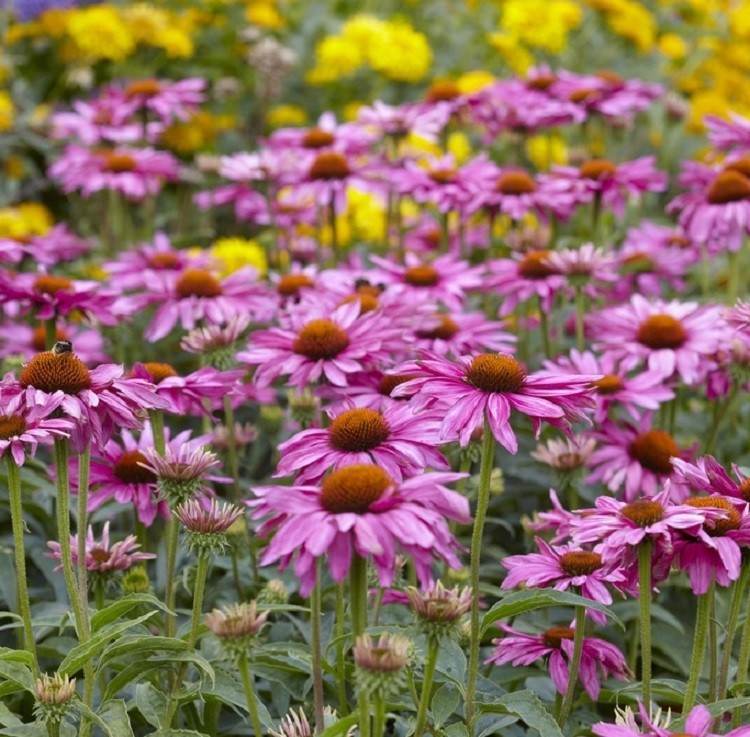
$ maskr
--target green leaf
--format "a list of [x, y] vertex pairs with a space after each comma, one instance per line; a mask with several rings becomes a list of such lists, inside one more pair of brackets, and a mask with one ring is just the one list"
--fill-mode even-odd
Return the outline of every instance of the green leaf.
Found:
[[[612, 606], [612, 610], [625, 622], [637, 619], [640, 613], [640, 604], [638, 600], [628, 600], [630, 601], [617, 602]], [[653, 602], [651, 608], [651, 614], [653, 619], [663, 622], [679, 632], [684, 635], [685, 631], [683, 624], [665, 608]]]
[[168, 700], [166, 696], [160, 692], [150, 683], [140, 683], [136, 686], [135, 695], [135, 702], [136, 706], [148, 723], [157, 728], [157, 730], [163, 728], [162, 720], [166, 715]]
[[446, 727], [443, 731], [446, 737], [468, 737], [468, 732], [466, 726], [463, 722], [458, 722], [450, 725]]
[[34, 684], [35, 680], [32, 668], [28, 664], [31, 654], [25, 651], [6, 650], [0, 654], [0, 680], [6, 681], [16, 685], [29, 692], [34, 692]]
[[446, 639], [441, 644], [436, 666], [437, 672], [443, 675], [462, 689], [466, 679], [467, 660], [466, 655], [456, 642]]
[[157, 652], [161, 651], [174, 652], [182, 652], [188, 650], [188, 645], [186, 641], [178, 638], [157, 636], [131, 635], [126, 635], [107, 647], [102, 654], [98, 662], [98, 669], [106, 667], [113, 661], [122, 656]]
[[[211, 690], [203, 690], [201, 693], [205, 696], [212, 696], [225, 703], [236, 707], [244, 712], [247, 712], [247, 700], [242, 686], [228, 673], [224, 670], [217, 668], [215, 682]], [[274, 723], [264, 703], [258, 699], [256, 694], [256, 705], [261, 723], [268, 728], [274, 728]]]
[[92, 634], [122, 617], [138, 605], [146, 604], [156, 607], [168, 613], [172, 612], [160, 601], [152, 595], [148, 594], [131, 594], [118, 600], [92, 615], [91, 620], [91, 628]]
[[439, 729], [447, 720], [459, 705], [461, 698], [458, 688], [450, 683], [446, 683], [437, 690], [434, 695], [431, 704], [431, 710], [433, 717], [434, 726]]
[[46, 727], [41, 724], [28, 724], [15, 726], [3, 730], [3, 737], [47, 737], [48, 733]]
[[0, 725], [5, 726], [16, 726], [22, 724], [22, 722], [19, 717], [9, 710], [7, 706], [0, 701]]
[[350, 729], [358, 724], [359, 720], [359, 714], [353, 714], [339, 720], [322, 731], [319, 737], [341, 737], [347, 734]]
[[526, 612], [552, 606], [581, 606], [603, 612], [624, 630], [623, 622], [609, 608], [597, 602], [569, 592], [556, 590], [551, 589], [527, 589], [513, 593], [494, 605], [485, 615], [482, 622], [482, 634], [497, 621], [510, 618]]
[[109, 680], [104, 696], [105, 700], [114, 698], [121, 690], [125, 688], [137, 679], [142, 681], [144, 676], [165, 666], [170, 664], [165, 661], [155, 663], [149, 660], [137, 661], [129, 665]]
[[561, 730], [542, 702], [532, 690], [523, 690], [516, 692], [508, 693], [492, 704], [477, 704], [478, 711], [483, 714], [491, 713], [512, 715], [523, 721], [527, 726], [536, 731], [543, 737], [563, 737]]
[[99, 709], [99, 714], [104, 721], [108, 724], [113, 737], [133, 737], [133, 732], [127, 709], [126, 703], [122, 700], [110, 700], [104, 702]]
[[160, 730], [150, 733], [146, 737], [209, 737], [204, 733], [192, 730], [180, 729], [169, 729], [165, 730]]
[[72, 675], [82, 668], [88, 661], [102, 652], [108, 642], [121, 633], [151, 618], [157, 612], [151, 612], [136, 619], [116, 624], [109, 625], [95, 633], [88, 641], [72, 649], [59, 665], [58, 672], [63, 674]]

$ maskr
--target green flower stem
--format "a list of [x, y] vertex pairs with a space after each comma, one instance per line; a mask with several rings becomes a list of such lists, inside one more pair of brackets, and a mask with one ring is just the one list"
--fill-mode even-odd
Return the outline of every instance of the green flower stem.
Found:
[[88, 613], [88, 571], [86, 565], [86, 549], [87, 515], [91, 451], [91, 446], [89, 442], [85, 449], [79, 456], [79, 471], [77, 505], [77, 572], [78, 594], [81, 610]]
[[708, 631], [709, 620], [714, 591], [714, 582], [712, 581], [708, 592], [698, 597], [695, 629], [692, 654], [688, 681], [683, 704], [682, 713], [686, 714], [694, 707], [697, 694], [698, 683], [703, 667]]
[[367, 627], [367, 560], [354, 553], [350, 571], [350, 602], [351, 632], [355, 639], [364, 633]]
[[48, 737], [60, 737], [60, 722], [46, 722], [46, 728]]
[[364, 693], [360, 693], [358, 698], [359, 714], [360, 718], [359, 725], [359, 737], [371, 737], [370, 706], [368, 696]]
[[[246, 652], [240, 658], [238, 666], [243, 683], [243, 687], [252, 724], [255, 737], [259, 737], [263, 734], [263, 730], [258, 713], [253, 677], [250, 672]], [[317, 732], [317, 724], [316, 726], [316, 734]]]
[[558, 724], [561, 726], [566, 723], [570, 713], [576, 688], [578, 682], [583, 646], [585, 627], [585, 607], [580, 606], [576, 608], [575, 628], [572, 658], [569, 667], [568, 679], [568, 684], [558, 717]]
[[716, 617], [716, 605], [715, 596], [712, 596], [709, 617], [708, 643], [709, 649], [709, 690], [707, 700], [710, 704], [716, 700], [716, 691], [718, 683], [718, 631]]
[[739, 391], [739, 385], [735, 380], [727, 396], [723, 402], [717, 404], [713, 419], [706, 442], [704, 454], [712, 454], [718, 437], [719, 430], [723, 422], [733, 405]]
[[345, 627], [345, 600], [344, 583], [336, 584], [336, 622], [335, 626], [336, 644], [336, 664], [338, 699], [338, 709], [341, 716], [346, 716], [349, 712], [349, 707], [347, 698], [346, 679], [346, 668], [344, 643]]
[[480, 633], [480, 564], [483, 532], [489, 501], [491, 472], [493, 468], [495, 448], [495, 439], [491, 430], [488, 418], [485, 414], [477, 507], [474, 520], [471, 546], [470, 579], [472, 594], [470, 621], [470, 650], [467, 677], [465, 712], [466, 723], [469, 735], [473, 735], [475, 714], [474, 699], [479, 667]]
[[652, 542], [650, 538], [644, 538], [639, 547], [638, 552], [639, 587], [640, 619], [641, 659], [642, 701], [648, 710], [651, 700], [652, 653], [651, 630], [651, 601], [652, 587], [651, 583], [652, 547]]
[[14, 546], [17, 598], [17, 606], [23, 623], [24, 647], [33, 657], [36, 671], [36, 650], [33, 632], [27, 583], [25, 556], [24, 531], [22, 495], [19, 468], [16, 464], [9, 448], [6, 452], [9, 496]]
[[581, 285], [576, 285], [575, 290], [576, 316], [575, 324], [576, 328], [576, 346], [579, 351], [583, 351], [585, 347], [584, 320], [585, 316], [585, 296]]
[[[439, 651], [440, 641], [438, 637], [430, 636], [428, 639], [428, 647], [424, 670], [423, 679], [414, 737], [422, 737], [426, 727], [428, 707], [431, 702], [431, 695], [432, 687]], [[381, 737], [376, 734], [375, 737]]]
[[45, 345], [47, 350], [51, 350], [57, 341], [57, 336], [56, 315], [44, 321], [45, 329]]
[[[191, 617], [191, 626], [187, 641], [188, 651], [193, 651], [197, 642], [201, 624], [202, 609], [206, 580], [211, 556], [201, 552], [198, 556], [198, 561], [193, 596], [193, 605]], [[165, 721], [165, 725], [171, 725], [176, 713], [178, 705], [177, 696], [187, 674], [188, 662], [182, 662], [173, 684], [170, 700]]]
[[310, 602], [311, 608], [311, 643], [313, 691], [315, 722], [315, 734], [319, 735], [323, 731], [324, 721], [324, 690], [322, 656], [321, 613], [322, 603], [320, 558], [317, 564], [317, 581], [312, 593]]
[[552, 359], [552, 352], [548, 317], [543, 307], [542, 298], [539, 296], [539, 312], [540, 326], [542, 338], [544, 354], [547, 359]]
[[374, 711], [374, 723], [372, 737], [383, 737], [385, 730], [385, 722], [386, 712], [384, 698], [379, 694], [373, 695]]
[[737, 251], [728, 253], [728, 275], [727, 304], [732, 307], [737, 299], [741, 268], [739, 259], [741, 251]]
[[[742, 631], [737, 671], [735, 678], [735, 684], [742, 684], [746, 682], [750, 665], [750, 600], [746, 608], [744, 625]], [[734, 710], [732, 722], [733, 729], [740, 726], [740, 721], [743, 708], [739, 707]], [[742, 691], [734, 695], [741, 698], [744, 694], [744, 688]], [[750, 563], [745, 562], [743, 568], [748, 567]]]
[[241, 499], [240, 483], [239, 478], [239, 468], [236, 439], [235, 434], [235, 419], [232, 404], [230, 397], [226, 396], [223, 399], [224, 417], [225, 425], [227, 429], [227, 458], [231, 476], [233, 480], [232, 491], [233, 489], [233, 501], [239, 503]]

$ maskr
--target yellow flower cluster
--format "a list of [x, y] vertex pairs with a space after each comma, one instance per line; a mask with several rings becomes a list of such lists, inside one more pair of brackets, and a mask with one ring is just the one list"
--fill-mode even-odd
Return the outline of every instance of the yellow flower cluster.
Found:
[[432, 65], [433, 55], [426, 36], [412, 28], [407, 22], [398, 20], [385, 21], [369, 15], [357, 15], [343, 24], [340, 34], [325, 37], [317, 46], [315, 52], [315, 67], [307, 74], [307, 81], [313, 84], [326, 84], [351, 75], [363, 67], [368, 66], [389, 80], [414, 83], [423, 80]]
[[31, 236], [43, 235], [51, 229], [54, 223], [51, 214], [43, 205], [36, 203], [22, 203], [12, 207], [0, 208], [0, 237], [19, 239]]
[[275, 30], [283, 28], [284, 24], [284, 20], [278, 11], [276, 0], [249, 0], [246, 5], [245, 13], [245, 17], [248, 22], [255, 26]]
[[11, 129], [13, 125], [15, 110], [10, 94], [4, 90], [0, 90], [0, 133]]
[[642, 4], [633, 0], [587, 0], [590, 6], [603, 13], [607, 24], [612, 31], [629, 42], [642, 53], [646, 53], [652, 50], [655, 46], [657, 34], [657, 22], [653, 14]]
[[566, 48], [569, 33], [581, 25], [583, 14], [579, 3], [568, 0], [504, 0], [501, 5], [501, 16], [500, 23], [502, 30], [512, 38], [531, 48], [535, 48], [552, 53], [560, 53]]
[[173, 123], [161, 134], [161, 143], [170, 150], [180, 154], [189, 154], [205, 148], [213, 142], [219, 132], [229, 129], [236, 124], [235, 117], [227, 115], [214, 115], [204, 110], [197, 110], [186, 120]]
[[222, 275], [226, 276], [235, 272], [244, 267], [251, 266], [255, 268], [261, 276], [266, 276], [268, 269], [268, 265], [265, 251], [257, 241], [245, 239], [240, 237], [226, 237], [216, 241], [211, 245], [210, 253], [221, 265]]

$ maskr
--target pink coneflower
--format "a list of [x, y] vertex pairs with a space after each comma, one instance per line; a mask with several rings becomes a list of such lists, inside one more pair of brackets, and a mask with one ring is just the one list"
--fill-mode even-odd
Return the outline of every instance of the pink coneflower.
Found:
[[668, 212], [679, 212], [679, 223], [689, 237], [696, 242], [707, 246], [710, 252], [738, 251], [750, 230], [750, 161], [746, 158], [725, 165], [721, 171], [697, 162], [684, 161], [683, 172], [677, 181], [690, 190], [673, 199], [667, 208]]
[[263, 388], [278, 378], [286, 375], [288, 385], [301, 389], [323, 377], [336, 387], [347, 386], [349, 374], [362, 371], [370, 364], [389, 359], [383, 345], [391, 338], [393, 332], [377, 311], [361, 315], [359, 301], [340, 306], [332, 311], [310, 309], [303, 313], [297, 311], [290, 313], [284, 327], [254, 332], [250, 349], [237, 354], [238, 361], [258, 366], [254, 381]]
[[542, 445], [537, 445], [536, 449], [530, 453], [532, 457], [558, 471], [573, 471], [584, 467], [588, 461], [596, 446], [596, 441], [591, 438], [581, 435], [575, 435], [570, 438], [553, 438], [548, 440]]
[[635, 423], [617, 423], [607, 420], [590, 436], [596, 440], [598, 446], [588, 463], [592, 471], [586, 480], [587, 484], [602, 481], [611, 492], [619, 492], [622, 488], [624, 500], [629, 501], [641, 496], [651, 496], [659, 490], [666, 479], [672, 479], [672, 494], [674, 499], [680, 499], [687, 495], [688, 491], [675, 475], [671, 458], [680, 457], [683, 453], [672, 436], [666, 431], [652, 428], [651, 413], [647, 413]]
[[597, 248], [591, 243], [585, 243], [577, 248], [563, 249], [556, 251], [551, 251], [544, 261], [554, 271], [565, 277], [569, 285], [581, 288], [589, 297], [596, 298], [609, 289], [609, 284], [616, 281], [618, 277], [615, 269], [616, 263], [616, 256], [602, 248]]
[[666, 385], [662, 374], [652, 371], [645, 371], [631, 377], [612, 355], [608, 354], [598, 357], [591, 352], [581, 352], [572, 349], [569, 357], [562, 356], [554, 361], [544, 361], [546, 371], [568, 375], [599, 374], [603, 377], [594, 382], [594, 395], [597, 406], [595, 421], [601, 422], [609, 415], [611, 407], [621, 405], [636, 421], [641, 415], [640, 409], [657, 410], [662, 404], [674, 398], [674, 392]]
[[686, 385], [694, 385], [702, 380], [714, 363], [711, 357], [725, 343], [726, 335], [718, 309], [712, 306], [688, 302], [654, 300], [650, 301], [637, 294], [632, 296], [629, 303], [602, 311], [591, 318], [588, 324], [593, 338], [597, 341], [596, 348], [621, 361], [624, 368], [631, 369], [643, 362], [647, 363], [649, 370], [659, 372], [666, 380], [677, 374]]
[[[541, 552], [510, 556], [502, 559], [502, 564], [509, 572], [502, 584], [502, 589], [508, 589], [523, 585], [533, 588], [544, 588], [551, 586], [557, 590], [565, 591], [574, 586], [582, 596], [606, 605], [611, 604], [613, 600], [607, 584], [615, 587], [626, 582], [626, 578], [620, 570], [616, 561], [603, 561], [601, 554], [595, 550], [584, 550], [573, 544], [562, 546], [551, 546], [539, 537], [534, 541]], [[591, 610], [586, 613], [596, 622], [603, 625], [606, 621], [605, 613], [595, 610]]]
[[750, 303], [738, 300], [734, 307], [722, 311], [722, 316], [727, 323], [738, 331], [746, 333], [750, 333]]
[[391, 396], [395, 387], [416, 377], [408, 374], [396, 375], [377, 370], [371, 370], [352, 374], [349, 378], [348, 387], [320, 387], [317, 393], [321, 398], [334, 400], [331, 406], [331, 410], [339, 410], [347, 408], [350, 402], [359, 407], [365, 407], [382, 412], [386, 408], [402, 404], [409, 400], [409, 396]]
[[555, 185], [559, 190], [575, 197], [579, 203], [588, 203], [597, 198], [605, 208], [611, 209], [618, 217], [623, 217], [628, 201], [647, 192], [663, 192], [667, 185], [667, 175], [655, 168], [655, 156], [646, 156], [635, 160], [618, 164], [606, 159], [591, 159], [577, 168], [566, 166], [554, 166], [549, 174], [541, 174], [538, 179], [546, 185]]
[[[101, 541], [97, 541], [94, 536], [93, 527], [89, 525], [86, 536], [86, 567], [89, 572], [101, 574], [110, 574], [116, 571], [123, 571], [140, 562], [156, 558], [155, 554], [138, 551], [140, 546], [135, 535], [129, 535], [123, 540], [110, 544], [109, 528], [111, 523], [106, 522], [103, 527]], [[52, 552], [45, 554], [51, 558], [60, 559], [61, 555], [59, 542], [51, 541], [47, 543]], [[78, 535], [71, 535], [70, 540], [73, 564], [77, 563], [78, 547]], [[62, 570], [62, 564], [54, 570]]]
[[[71, 105], [71, 110], [53, 113], [49, 120], [49, 134], [52, 139], [68, 141], [76, 139], [84, 145], [91, 146], [103, 142], [122, 144], [135, 143], [143, 137], [143, 123], [128, 120], [129, 113], [123, 108], [121, 95], [105, 94], [92, 101], [74, 100]], [[152, 141], [164, 126], [153, 122], [147, 125], [147, 139]]]
[[302, 596], [307, 596], [316, 583], [316, 558], [326, 554], [333, 579], [339, 583], [346, 577], [354, 554], [373, 560], [381, 586], [388, 586], [393, 582], [397, 549], [413, 558], [418, 578], [423, 586], [431, 585], [433, 557], [441, 558], [453, 568], [460, 565], [455, 553], [458, 545], [449, 530], [446, 518], [465, 523], [470, 520], [468, 500], [443, 486], [464, 477], [461, 473], [426, 473], [397, 484], [381, 467], [368, 465], [355, 465], [337, 469], [319, 485], [256, 487], [251, 490], [259, 499], [246, 502], [254, 510], [253, 518], [272, 516], [259, 532], [265, 535], [273, 530], [273, 536], [261, 559], [263, 566], [279, 561], [284, 568], [294, 561], [295, 574], [300, 579]]
[[382, 137], [391, 137], [398, 140], [412, 134], [433, 142], [437, 141], [440, 134], [450, 120], [450, 109], [446, 106], [434, 106], [426, 107], [421, 104], [404, 104], [396, 106], [389, 105], [377, 99], [369, 106], [361, 106], [357, 112], [357, 122], [367, 130], [377, 134]]
[[314, 153], [332, 149], [345, 153], [358, 154], [367, 152], [375, 137], [372, 132], [367, 131], [357, 124], [339, 124], [334, 114], [329, 111], [321, 115], [314, 127], [304, 128], [281, 128], [274, 131], [265, 141], [268, 148], [273, 150], [290, 149], [294, 150], [298, 157], [307, 152]]
[[[12, 356], [20, 356], [25, 360], [30, 360], [36, 353], [45, 351], [47, 338], [45, 326], [41, 324], [34, 328], [24, 324], [15, 324], [0, 325], [0, 358]], [[108, 358], [104, 351], [104, 341], [100, 331], [86, 328], [80, 325], [70, 324], [60, 325], [58, 320], [56, 327], [56, 341], [69, 341], [75, 345], [76, 353], [80, 359], [89, 366], [107, 362]]]
[[414, 329], [415, 347], [419, 349], [427, 349], [444, 356], [456, 356], [486, 351], [508, 353], [513, 351], [515, 347], [516, 337], [504, 331], [504, 322], [489, 321], [482, 312], [466, 313], [450, 312], [452, 313], [437, 313], [420, 320], [420, 325]]
[[170, 80], [144, 79], [130, 81], [123, 89], [111, 90], [122, 95], [121, 106], [121, 113], [130, 116], [146, 111], [155, 115], [162, 124], [169, 124], [177, 120], [187, 120], [205, 99], [206, 80], [199, 78], [186, 78], [175, 82]]
[[75, 421], [75, 427], [71, 436], [77, 449], [82, 450], [92, 438], [101, 448], [105, 445], [116, 428], [133, 428], [141, 426], [144, 415], [151, 409], [168, 409], [166, 401], [157, 395], [153, 384], [141, 379], [123, 377], [123, 367], [119, 365], [103, 364], [91, 370], [71, 351], [69, 344], [56, 344], [59, 348], [36, 354], [21, 370], [18, 383], [10, 391], [21, 395], [27, 407], [47, 407], [51, 402], [58, 403], [62, 414]]
[[732, 479], [721, 464], [712, 455], [706, 455], [692, 463], [675, 457], [672, 462], [675, 469], [675, 474], [695, 491], [703, 491], [709, 494], [717, 494], [737, 500], [741, 504], [750, 502], [750, 477], [743, 473], [736, 464], [732, 464], [732, 470], [738, 481]]
[[[507, 625], [499, 624], [500, 628], [510, 635], [492, 641], [496, 648], [486, 662], [501, 665], [511, 662], [514, 666], [529, 665], [543, 658], [548, 658], [549, 673], [558, 692], [562, 694], [567, 693], [569, 678], [569, 667], [573, 654], [573, 640], [576, 632], [572, 627], [554, 626], [537, 635], [526, 634]], [[579, 673], [580, 682], [586, 692], [593, 701], [597, 700], [602, 682], [611, 675], [620, 680], [626, 680], [631, 675], [623, 655], [617, 647], [599, 638], [584, 636], [582, 654]]]
[[730, 111], [728, 120], [723, 119], [716, 116], [708, 115], [704, 117], [703, 121], [707, 129], [707, 137], [713, 146], [724, 151], [735, 151], [741, 153], [750, 152], [750, 119]]
[[49, 169], [49, 176], [58, 182], [65, 193], [79, 192], [84, 199], [101, 190], [113, 190], [130, 199], [138, 201], [149, 195], [157, 195], [166, 181], [176, 181], [179, 173], [179, 162], [171, 154], [153, 149], [121, 147], [109, 150], [92, 150], [79, 146], [72, 145], [67, 147], [61, 156]]
[[227, 532], [232, 525], [243, 516], [244, 510], [229, 503], [213, 499], [208, 503], [195, 499], [190, 499], [181, 503], [174, 511], [175, 518], [182, 524], [185, 531], [186, 544], [189, 549], [196, 550], [201, 557], [209, 557], [221, 554], [224, 550], [228, 543]]
[[484, 267], [470, 265], [466, 262], [448, 254], [440, 256], [430, 261], [425, 261], [413, 254], [407, 254], [403, 265], [390, 260], [375, 256], [371, 259], [384, 273], [385, 280], [389, 288], [411, 301], [427, 299], [435, 303], [441, 304], [452, 310], [461, 310], [468, 293], [478, 290], [483, 286]]
[[24, 314], [33, 308], [36, 319], [47, 320], [76, 313], [81, 314], [87, 318], [108, 326], [116, 325], [121, 319], [115, 306], [116, 294], [98, 282], [73, 280], [66, 277], [42, 273], [37, 274], [29, 273], [12, 274], [8, 272], [0, 272], [0, 302], [18, 307]]
[[72, 233], [66, 224], [57, 224], [45, 233], [20, 238], [0, 237], [0, 260], [15, 262], [19, 262], [26, 258], [37, 264], [47, 267], [63, 262], [73, 260], [88, 252], [91, 247], [89, 243]]
[[0, 458], [9, 452], [17, 466], [23, 465], [27, 454], [34, 457], [38, 443], [50, 443], [57, 437], [67, 436], [74, 426], [68, 419], [48, 417], [62, 404], [62, 397], [56, 397], [44, 405], [30, 408], [23, 406], [20, 395], [9, 399], [4, 399], [0, 414]]
[[[671, 719], [671, 715], [662, 721], [658, 716], [650, 716], [643, 704], [639, 704], [642, 726], [639, 730], [633, 712], [628, 707], [616, 717], [616, 724], [596, 723], [591, 728], [593, 733], [599, 737], [682, 737], [687, 734], [693, 737], [721, 737], [710, 731], [716, 719], [705, 705], [701, 704], [692, 708], [685, 718], [684, 725], [679, 733], [669, 729]], [[744, 726], [727, 732], [724, 737], [750, 737], [750, 726]]]
[[517, 439], [509, 421], [512, 408], [531, 418], [535, 433], [539, 435], [542, 421], [567, 431], [570, 421], [585, 419], [585, 410], [593, 406], [591, 384], [601, 376], [557, 376], [544, 372], [527, 374], [525, 367], [511, 356], [491, 353], [460, 357], [454, 362], [429, 351], [423, 351], [420, 359], [402, 364], [393, 370], [399, 373], [414, 374], [416, 378], [400, 385], [394, 391], [394, 395], [408, 394], [418, 389], [418, 394], [410, 401], [416, 409], [428, 408], [440, 402], [448, 402], [450, 406], [441, 427], [440, 436], [442, 440], [458, 440], [464, 446], [468, 444], [474, 431], [481, 426], [486, 415], [493, 434], [499, 443], [511, 453], [516, 453], [518, 448]]
[[191, 330], [201, 321], [211, 325], [225, 324], [242, 315], [250, 313], [263, 320], [271, 312], [266, 286], [259, 282], [256, 270], [250, 267], [242, 268], [222, 280], [208, 269], [189, 267], [178, 274], [144, 273], [146, 289], [143, 293], [126, 297], [121, 300], [122, 308], [135, 313], [152, 304], [159, 305], [143, 336], [152, 343], [165, 337], [179, 323], [184, 330]]
[[535, 533], [554, 532], [551, 542], [554, 544], [569, 539], [574, 527], [574, 522], [579, 518], [579, 513], [568, 511], [563, 507], [555, 490], [550, 488], [550, 498], [552, 509], [546, 512], [535, 512], [533, 520], [526, 523], [526, 528]]
[[509, 259], [497, 259], [489, 263], [490, 274], [486, 281], [486, 288], [503, 296], [503, 300], [499, 314], [504, 317], [514, 313], [518, 305], [534, 297], [539, 299], [541, 309], [547, 312], [551, 310], [555, 297], [565, 285], [566, 281], [547, 261], [550, 251], [544, 250], [533, 250], [523, 254], [515, 254]]
[[330, 421], [327, 427], [304, 430], [279, 446], [280, 458], [276, 475], [281, 476], [299, 471], [298, 483], [318, 482], [328, 470], [355, 464], [372, 464], [381, 467], [398, 483], [405, 476], [416, 475], [428, 467], [443, 469], [449, 468], [447, 461], [437, 449], [440, 420], [433, 412], [415, 416], [409, 406], [395, 404], [380, 411], [371, 409], [352, 407], [329, 413]]

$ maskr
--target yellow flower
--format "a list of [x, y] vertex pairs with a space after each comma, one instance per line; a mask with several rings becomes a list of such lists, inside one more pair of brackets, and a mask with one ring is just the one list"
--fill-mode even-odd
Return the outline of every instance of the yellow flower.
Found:
[[345, 104], [342, 114], [343, 120], [349, 122], [355, 121], [359, 112], [360, 108], [362, 108], [365, 103], [358, 100], [352, 100]]
[[284, 19], [279, 13], [274, 0], [250, 0], [245, 11], [245, 17], [248, 22], [256, 26], [276, 30], [284, 27]]
[[0, 236], [5, 237], [19, 238], [32, 235], [42, 235], [48, 232], [54, 223], [49, 211], [42, 205], [37, 203], [22, 203], [16, 206], [0, 209]]
[[152, 40], [152, 45], [156, 46], [163, 49], [168, 57], [173, 58], [188, 58], [192, 56], [194, 52], [194, 45], [192, 40], [186, 32], [179, 28], [171, 26], [161, 30], [157, 36]]
[[303, 108], [295, 105], [285, 104], [281, 104], [270, 109], [267, 116], [267, 122], [270, 127], [275, 128], [289, 126], [303, 126], [307, 121], [307, 114]]
[[636, 2], [629, 1], [624, 2], [620, 11], [606, 18], [607, 22], [614, 33], [629, 41], [640, 51], [645, 53], [653, 49], [656, 36], [656, 21], [653, 15], [643, 6]]
[[364, 60], [360, 47], [347, 38], [336, 36], [328, 36], [318, 43], [315, 50], [316, 65], [307, 75], [306, 80], [312, 84], [323, 84], [336, 81], [343, 77], [353, 74], [362, 64]]
[[687, 122], [687, 127], [689, 131], [696, 133], [702, 132], [704, 129], [703, 119], [707, 114], [722, 116], [726, 116], [730, 109], [735, 109], [734, 106], [730, 106], [727, 100], [721, 95], [712, 90], [702, 92], [698, 92], [692, 97], [690, 113]]
[[222, 264], [222, 275], [227, 275], [247, 266], [253, 266], [261, 276], [266, 276], [268, 269], [268, 265], [265, 251], [257, 241], [245, 239], [238, 237], [230, 237], [220, 239], [214, 242], [210, 250], [210, 255]]
[[503, 60], [512, 70], [518, 74], [523, 74], [533, 65], [534, 61], [533, 56], [523, 46], [517, 38], [503, 33], [493, 33], [488, 35], [488, 42], [500, 55]]
[[446, 148], [448, 152], [454, 156], [458, 164], [462, 164], [471, 156], [472, 150], [470, 141], [466, 134], [462, 132], [453, 132], [448, 137]]
[[366, 242], [382, 242], [385, 238], [385, 209], [380, 199], [373, 195], [350, 187], [347, 192], [348, 207], [347, 216], [354, 238]]
[[161, 142], [167, 147], [179, 153], [185, 154], [193, 152], [204, 147], [213, 141], [222, 123], [209, 112], [200, 110], [193, 113], [187, 121], [179, 121], [172, 124], [163, 132]]
[[529, 138], [526, 143], [526, 152], [529, 159], [537, 169], [543, 170], [548, 169], [554, 164], [565, 164], [567, 161], [567, 148], [562, 137], [556, 134], [545, 135], [539, 134]]
[[570, 0], [505, 0], [501, 7], [501, 28], [528, 46], [539, 48], [552, 53], [561, 53], [565, 48], [569, 32], [580, 26], [582, 19], [582, 10], [580, 5]]
[[135, 40], [116, 8], [107, 4], [73, 11], [69, 19], [67, 30], [80, 55], [92, 61], [107, 59], [114, 61], [122, 61], [132, 54], [135, 48]]
[[387, 32], [387, 24], [383, 21], [371, 15], [361, 14], [353, 17], [343, 24], [341, 31], [341, 35], [361, 48], [366, 48], [379, 36]]
[[23, 178], [25, 171], [24, 159], [19, 156], [10, 155], [5, 158], [3, 170], [5, 176], [12, 180], [19, 180]]
[[473, 70], [463, 74], [456, 79], [456, 84], [459, 90], [462, 94], [469, 94], [478, 91], [491, 84], [495, 81], [495, 77], [489, 72], [482, 70]]
[[0, 89], [0, 132], [6, 131], [11, 129], [13, 125], [15, 110], [12, 100], [8, 92]]
[[128, 5], [122, 9], [122, 16], [135, 42], [150, 44], [151, 40], [169, 26], [169, 17], [166, 12], [147, 3], [141, 2]]
[[668, 58], [674, 60], [680, 60], [687, 56], [689, 49], [687, 42], [680, 36], [674, 33], [666, 33], [659, 38], [658, 45], [659, 51]]
[[418, 82], [426, 76], [432, 64], [433, 54], [425, 35], [416, 31], [405, 23], [389, 22], [384, 33], [375, 37], [366, 49], [368, 61], [373, 69], [392, 81], [409, 82], [413, 83]]

